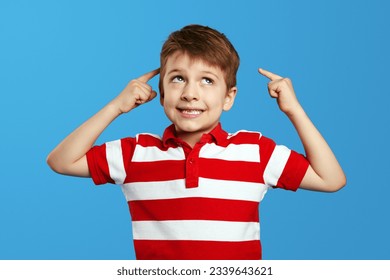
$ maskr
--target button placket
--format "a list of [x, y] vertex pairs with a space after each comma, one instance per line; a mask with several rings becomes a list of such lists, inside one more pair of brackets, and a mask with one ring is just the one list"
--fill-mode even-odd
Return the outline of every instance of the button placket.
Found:
[[199, 179], [199, 169], [198, 162], [199, 152], [201, 147], [203, 146], [199, 143], [194, 146], [194, 148], [187, 154], [186, 165], [186, 188], [194, 188], [198, 187]]

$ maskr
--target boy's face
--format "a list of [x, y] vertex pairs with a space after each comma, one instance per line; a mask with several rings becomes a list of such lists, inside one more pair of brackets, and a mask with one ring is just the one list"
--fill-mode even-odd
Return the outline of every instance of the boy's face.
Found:
[[164, 77], [163, 78], [163, 89], [164, 93], [161, 97], [161, 103], [167, 116], [175, 126], [178, 136], [186, 140], [191, 140], [191, 137], [198, 141], [203, 134], [210, 132], [218, 123], [223, 110], [227, 111], [232, 107], [237, 89], [235, 88], [227, 89], [223, 71], [217, 67], [210, 66], [199, 59], [193, 60], [186, 54], [181, 52], [176, 52], [167, 59]]

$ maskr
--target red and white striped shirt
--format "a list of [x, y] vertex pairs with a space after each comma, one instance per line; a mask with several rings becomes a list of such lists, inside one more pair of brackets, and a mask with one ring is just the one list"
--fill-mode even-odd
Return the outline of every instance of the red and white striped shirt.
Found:
[[240, 131], [234, 134], [225, 133], [220, 124], [208, 134], [204, 134], [201, 140], [193, 148], [176, 137], [173, 124], [166, 129], [162, 138], [149, 134], [140, 134], [133, 138], [125, 138], [94, 147], [86, 154], [91, 176], [96, 184], [112, 183], [120, 185], [127, 200], [131, 216], [135, 251], [137, 259], [261, 259], [260, 227], [258, 206], [269, 187], [277, 187], [296, 191], [308, 167], [308, 163], [305, 157], [283, 146], [276, 145], [273, 141], [257, 132]]

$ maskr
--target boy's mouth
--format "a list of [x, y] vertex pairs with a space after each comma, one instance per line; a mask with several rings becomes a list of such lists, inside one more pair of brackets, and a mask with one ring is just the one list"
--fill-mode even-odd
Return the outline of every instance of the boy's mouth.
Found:
[[201, 115], [205, 110], [196, 108], [177, 108], [178, 110], [184, 118], [195, 118]]
[[193, 115], [199, 115], [205, 110], [197, 109], [179, 109], [180, 112], [184, 114]]

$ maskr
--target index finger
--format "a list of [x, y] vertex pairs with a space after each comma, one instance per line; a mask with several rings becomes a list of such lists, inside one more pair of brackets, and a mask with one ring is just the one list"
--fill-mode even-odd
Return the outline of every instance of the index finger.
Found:
[[160, 73], [160, 68], [158, 68], [143, 75], [136, 79], [138, 80], [145, 83], [152, 79], [152, 78]]
[[259, 73], [268, 78], [272, 81], [280, 79], [282, 79], [282, 77], [271, 72], [260, 68], [258, 69]]

